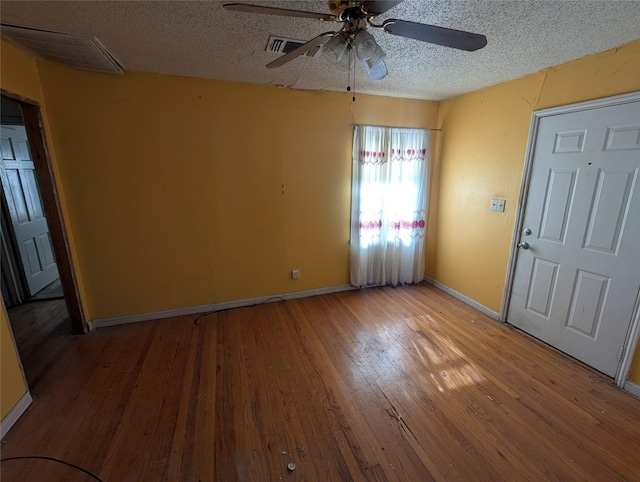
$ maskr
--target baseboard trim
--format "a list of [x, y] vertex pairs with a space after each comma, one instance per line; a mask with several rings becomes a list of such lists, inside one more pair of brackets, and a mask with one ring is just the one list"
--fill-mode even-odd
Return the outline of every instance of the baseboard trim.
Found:
[[624, 389], [629, 392], [638, 397], [640, 397], [640, 385], [637, 384], [629, 380], [627, 380], [624, 385]]
[[0, 423], [0, 439], [4, 439], [5, 436], [13, 426], [17, 422], [21, 415], [25, 412], [32, 402], [32, 398], [29, 391], [27, 391], [5, 417]]
[[307, 290], [254, 298], [189, 307], [130, 315], [98, 319], [89, 322], [89, 326], [91, 330], [110, 326], [182, 316], [206, 313], [250, 306], [263, 303], [327, 294], [358, 289], [350, 285], [339, 285], [329, 287]]
[[499, 313], [484, 306], [472, 299], [445, 285], [440, 282], [429, 277], [425, 275], [424, 281], [432, 285], [459, 300], [474, 308], [488, 316], [496, 320], [500, 320], [500, 315]]

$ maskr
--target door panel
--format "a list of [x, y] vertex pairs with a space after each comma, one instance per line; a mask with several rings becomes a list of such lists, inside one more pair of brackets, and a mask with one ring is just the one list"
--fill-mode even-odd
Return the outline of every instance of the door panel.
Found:
[[8, 182], [8, 186], [6, 189], [8, 205], [12, 219], [16, 222], [20, 224], [28, 223], [30, 221], [27, 202], [20, 177], [18, 169], [7, 168], [5, 171]]
[[52, 242], [49, 232], [39, 235], [39, 244], [41, 247], [41, 258], [44, 264], [44, 269], [48, 269], [52, 266], [56, 264], [55, 257], [53, 250]]
[[598, 327], [599, 327], [604, 303], [609, 285], [610, 278], [587, 272], [582, 270], [577, 270], [576, 280], [572, 289], [571, 300], [571, 308], [567, 323], [567, 327], [595, 339]]
[[26, 273], [28, 277], [33, 277], [43, 271], [43, 267], [40, 261], [37, 246], [34, 239], [32, 238], [23, 241], [22, 245], [26, 253], [29, 265], [25, 266]]
[[587, 225], [587, 230], [584, 248], [604, 252], [615, 255], [617, 251], [624, 221], [631, 206], [629, 205], [631, 189], [635, 182], [637, 170], [632, 172], [610, 172], [599, 170], [596, 186], [595, 199], [591, 200], [594, 207]]
[[543, 317], [548, 318], [550, 313], [551, 302], [555, 289], [558, 270], [558, 264], [553, 262], [538, 258], [534, 258], [533, 269], [526, 305], [527, 309], [532, 311]]
[[22, 172], [26, 185], [26, 190], [29, 194], [31, 202], [31, 216], [32, 220], [37, 220], [42, 219], [45, 217], [41, 199], [40, 197], [36, 179], [34, 169], [28, 169], [24, 168]]
[[2, 161], [0, 168], [0, 175], [23, 268], [28, 287], [29, 295], [33, 295], [58, 278], [58, 273], [46, 219], [35, 176], [34, 165], [30, 158], [25, 128], [21, 126], [2, 126], [0, 138]]
[[573, 197], [576, 177], [576, 170], [571, 170], [551, 169], [549, 173], [549, 178], [547, 184], [547, 189], [540, 229], [540, 237], [550, 241], [564, 242], [569, 211]]
[[[533, 153], [529, 192], [525, 207], [522, 240], [529, 242], [529, 249], [518, 250], [507, 321], [610, 376], [615, 375], [640, 286], [640, 188], [638, 180], [640, 169], [640, 101], [625, 104], [543, 117], [539, 121]], [[525, 235], [525, 228], [531, 229], [531, 235]]]

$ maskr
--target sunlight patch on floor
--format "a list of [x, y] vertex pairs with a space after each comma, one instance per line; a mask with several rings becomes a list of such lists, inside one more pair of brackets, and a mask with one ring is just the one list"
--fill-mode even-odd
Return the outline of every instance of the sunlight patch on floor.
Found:
[[[398, 371], [413, 370], [416, 364], [423, 366], [424, 382], [432, 385], [441, 392], [448, 390], [454, 390], [484, 382], [485, 378], [480, 371], [458, 347], [453, 339], [439, 330], [438, 322], [429, 315], [425, 315], [402, 320], [401, 322], [380, 324], [374, 332], [376, 341], [375, 348], [388, 362], [384, 364], [386, 368], [384, 375], [392, 378], [399, 375]], [[370, 345], [362, 348], [369, 350], [374, 347]], [[407, 358], [407, 352], [414, 355]]]
[[455, 364], [451, 368], [437, 372], [431, 372], [430, 376], [439, 391], [443, 392], [446, 390], [459, 389], [468, 386], [478, 384], [486, 380], [473, 365], [464, 362], [461, 364]]
[[418, 356], [422, 359], [430, 373], [430, 377], [439, 391], [457, 389], [483, 382], [485, 379], [476, 366], [469, 362], [468, 357], [459, 349], [451, 338], [437, 329], [437, 321], [428, 315], [418, 317], [405, 320], [408, 326], [412, 328], [418, 336], [412, 337], [411, 342]]

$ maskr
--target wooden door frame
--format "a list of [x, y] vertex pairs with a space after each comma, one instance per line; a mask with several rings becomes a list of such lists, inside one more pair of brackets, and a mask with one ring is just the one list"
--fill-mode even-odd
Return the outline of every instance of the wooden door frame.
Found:
[[[528, 199], [529, 187], [533, 165], [533, 160], [539, 125], [540, 121], [546, 117], [595, 109], [599, 108], [620, 105], [640, 101], [640, 91], [630, 93], [541, 110], [533, 112], [531, 122], [528, 142], [525, 154], [525, 161], [518, 204], [511, 245], [500, 315], [500, 321], [506, 323], [514, 279], [516, 262], [518, 251], [516, 245], [520, 240], [523, 227], [525, 206]], [[615, 378], [616, 385], [624, 388], [632, 362], [635, 349], [640, 338], [640, 291], [639, 291], [623, 348]]]
[[69, 241], [68, 232], [65, 225], [54, 172], [49, 154], [40, 104], [36, 101], [7, 91], [0, 88], [0, 94], [18, 103], [22, 110], [24, 124], [35, 169], [38, 186], [43, 203], [52, 243], [68, 313], [71, 321], [71, 329], [73, 334], [81, 334], [89, 331], [79, 293], [77, 276], [74, 268]]
[[25, 293], [24, 267], [18, 261], [19, 257], [19, 253], [15, 245], [15, 233], [13, 228], [6, 198], [8, 194], [4, 193], [0, 198], [0, 234], [2, 245], [2, 251], [0, 255], [2, 259], [0, 263], [6, 288], [6, 292], [2, 291], [2, 296], [5, 302], [5, 307], [9, 308], [9, 303], [13, 306], [23, 303], [26, 298]]

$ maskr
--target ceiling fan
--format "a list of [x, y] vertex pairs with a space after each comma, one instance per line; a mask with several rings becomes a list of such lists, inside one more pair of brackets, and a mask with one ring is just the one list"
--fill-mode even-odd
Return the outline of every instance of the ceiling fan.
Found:
[[342, 70], [349, 70], [355, 53], [362, 62], [370, 78], [377, 80], [384, 78], [388, 72], [383, 59], [386, 55], [366, 28], [380, 29], [389, 34], [468, 51], [474, 51], [484, 47], [488, 43], [485, 35], [403, 20], [388, 19], [380, 24], [373, 23], [372, 19], [399, 4], [403, 0], [372, 0], [364, 1], [328, 0], [329, 13], [323, 13], [286, 9], [239, 3], [229, 3], [222, 6], [228, 10], [252, 13], [307, 18], [344, 23], [338, 31], [331, 31], [323, 33], [265, 66], [269, 68], [280, 67], [297, 57], [322, 45], [324, 56]]

